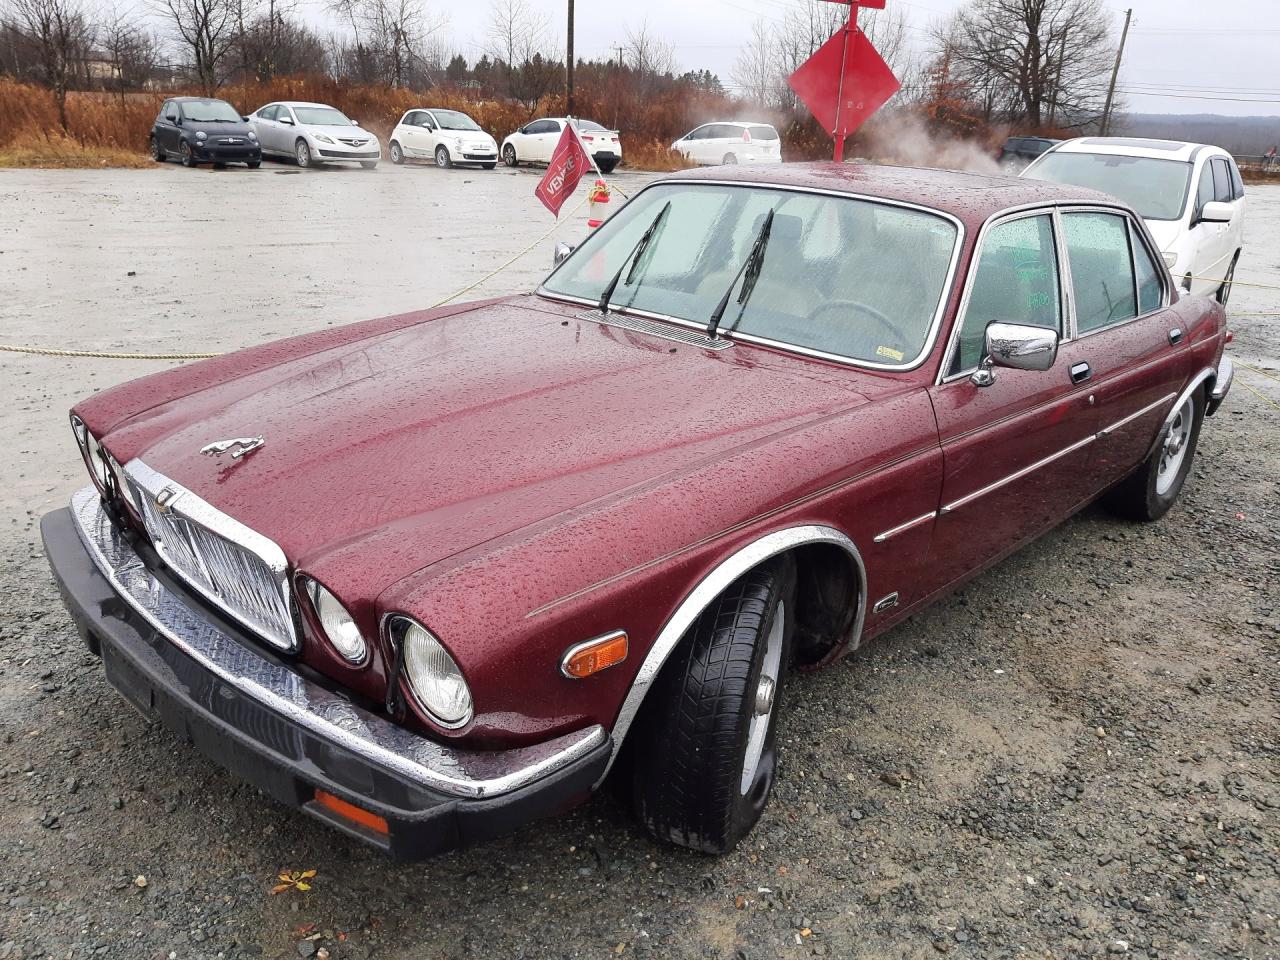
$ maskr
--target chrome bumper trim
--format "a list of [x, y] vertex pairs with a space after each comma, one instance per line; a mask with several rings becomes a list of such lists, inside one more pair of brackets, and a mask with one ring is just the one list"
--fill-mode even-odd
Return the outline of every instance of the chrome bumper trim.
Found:
[[608, 739], [603, 727], [597, 725], [532, 746], [502, 751], [477, 751], [452, 748], [436, 743], [364, 710], [239, 642], [200, 614], [151, 573], [135, 550], [110, 520], [95, 489], [91, 485], [74, 494], [70, 507], [77, 529], [90, 557], [121, 598], [164, 637], [219, 679], [288, 720], [422, 786], [454, 797], [476, 799], [501, 795], [526, 786], [578, 760]]
[[1225, 356], [1220, 361], [1213, 387], [1209, 396], [1209, 401], [1206, 408], [1206, 415], [1213, 415], [1217, 410], [1229, 392], [1234, 378], [1234, 362], [1229, 358]]

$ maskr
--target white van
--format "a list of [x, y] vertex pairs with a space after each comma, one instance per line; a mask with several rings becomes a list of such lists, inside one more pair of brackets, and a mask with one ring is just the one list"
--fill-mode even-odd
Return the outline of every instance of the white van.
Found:
[[1162, 252], [1166, 264], [1182, 288], [1198, 295], [1213, 294], [1225, 305], [1244, 240], [1244, 185], [1233, 157], [1223, 149], [1210, 145], [1148, 139], [1091, 137], [1066, 141], [1050, 149], [1022, 172], [1021, 177], [1061, 182], [1096, 189], [1121, 199], [1141, 215]]
[[745, 163], [781, 163], [780, 138], [776, 129], [770, 124], [742, 121], [708, 123], [696, 128], [672, 144], [672, 149], [683, 154], [690, 160], [701, 165], [711, 165]]

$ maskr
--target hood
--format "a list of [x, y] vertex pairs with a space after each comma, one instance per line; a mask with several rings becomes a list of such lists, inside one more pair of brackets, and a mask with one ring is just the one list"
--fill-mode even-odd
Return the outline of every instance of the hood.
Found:
[[[119, 458], [136, 457], [279, 544], [293, 563], [323, 575], [326, 557], [350, 572], [355, 565], [385, 586], [450, 555], [547, 518], [687, 470], [735, 449], [864, 401], [867, 394], [899, 387], [899, 381], [740, 345], [717, 353], [580, 319], [581, 310], [528, 296], [487, 305], [322, 351], [216, 385], [144, 412], [108, 434], [107, 444]], [[241, 460], [203, 456], [200, 448], [215, 441], [259, 435], [266, 444]]]
[[372, 141], [377, 141], [376, 135], [360, 127], [348, 125], [336, 125], [302, 124], [303, 128], [312, 133], [323, 133], [335, 139], [346, 138], [363, 138]]
[[1173, 249], [1184, 232], [1181, 221], [1172, 221], [1144, 219], [1146, 225], [1161, 252], [1168, 252]]
[[247, 137], [252, 129], [250, 124], [242, 121], [230, 122], [225, 121], [203, 122], [197, 122], [185, 120], [181, 127], [182, 131], [191, 133], [204, 132], [210, 137], [229, 136]]

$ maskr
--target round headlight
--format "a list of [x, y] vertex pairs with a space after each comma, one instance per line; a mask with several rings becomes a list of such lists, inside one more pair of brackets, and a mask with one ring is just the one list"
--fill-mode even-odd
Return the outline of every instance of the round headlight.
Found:
[[247, 134], [247, 138], [251, 141], [257, 141], [256, 133], [253, 131], [249, 131]]
[[473, 707], [471, 693], [457, 663], [433, 635], [414, 621], [401, 617], [392, 626], [400, 635], [400, 642], [403, 646], [404, 668], [414, 697], [433, 718], [444, 727], [453, 728], [461, 727], [471, 719]]
[[112, 484], [110, 469], [105, 458], [104, 450], [79, 417], [72, 415], [71, 421], [77, 442], [94, 480], [101, 490], [106, 491]]
[[352, 663], [358, 663], [366, 659], [367, 645], [352, 617], [338, 599], [318, 582], [308, 577], [304, 579], [304, 588], [326, 637], [343, 658]]

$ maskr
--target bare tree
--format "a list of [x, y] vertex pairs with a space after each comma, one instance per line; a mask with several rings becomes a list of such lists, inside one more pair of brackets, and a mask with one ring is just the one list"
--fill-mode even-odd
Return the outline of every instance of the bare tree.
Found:
[[356, 79], [367, 81], [375, 80], [399, 87], [408, 85], [411, 78], [425, 75], [426, 70], [438, 57], [438, 34], [444, 26], [444, 20], [429, 17], [421, 0], [332, 0], [329, 7], [343, 18], [350, 27], [352, 40], [339, 58], [352, 69]]
[[234, 49], [241, 36], [240, 22], [244, 14], [244, 4], [239, 0], [160, 0], [159, 12], [167, 20], [176, 39], [185, 49], [194, 79], [209, 94], [219, 87], [223, 62]]
[[98, 30], [97, 44], [112, 66], [112, 81], [123, 105], [126, 91], [144, 89], [153, 78], [160, 61], [160, 41], [155, 35], [140, 24], [136, 10], [110, 9]]
[[493, 60], [495, 71], [501, 78], [504, 92], [531, 111], [542, 98], [558, 88], [562, 81], [562, 58], [551, 42], [549, 22], [545, 15], [536, 14], [525, 0], [494, 0], [489, 24], [486, 51]]
[[78, 0], [10, 0], [14, 27], [29, 42], [33, 55], [36, 75], [53, 93], [58, 112], [59, 122], [64, 134], [68, 132], [68, 121], [66, 109], [67, 94], [86, 60], [93, 41], [93, 30]]
[[669, 78], [675, 68], [675, 58], [672, 46], [651, 31], [646, 20], [634, 31], [630, 28], [625, 29], [625, 50], [629, 66], [633, 72], [633, 89], [641, 98], [651, 95], [658, 87], [664, 78]]
[[240, 42], [243, 46], [241, 56], [250, 76], [260, 81], [267, 81], [279, 75], [295, 75], [327, 72], [329, 56], [324, 40], [298, 20], [283, 13], [278, 4], [273, 4], [274, 9], [265, 12], [249, 24]]
[[1102, 0], [973, 0], [946, 24], [938, 40], [945, 45], [956, 74], [969, 84], [975, 98], [988, 118], [1002, 114], [1037, 129], [1051, 117], [1055, 123], [1063, 116], [1078, 124], [1099, 113], [1107, 75], [1114, 53], [1109, 19]]

